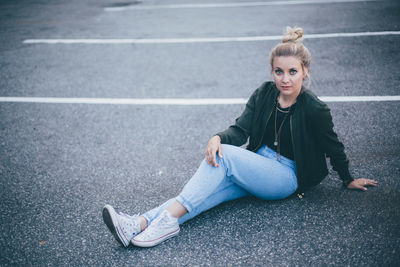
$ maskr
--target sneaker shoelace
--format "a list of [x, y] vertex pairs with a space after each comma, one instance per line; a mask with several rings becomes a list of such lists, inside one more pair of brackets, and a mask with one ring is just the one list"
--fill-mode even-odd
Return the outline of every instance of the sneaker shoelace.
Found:
[[131, 215], [121, 212], [119, 212], [119, 215], [124, 219], [123, 221], [131, 227], [134, 227], [135, 229], [133, 234], [136, 234], [137, 228], [141, 229], [140, 228], [140, 221], [138, 220], [139, 218], [139, 214]]
[[119, 212], [120, 215], [129, 219], [132, 219], [133, 220], [139, 217], [139, 214], [131, 215], [121, 212]]
[[165, 228], [169, 228], [175, 224], [167, 215], [160, 217], [156, 218], [142, 234], [146, 237], [150, 237], [155, 233], [157, 233], [161, 231]]

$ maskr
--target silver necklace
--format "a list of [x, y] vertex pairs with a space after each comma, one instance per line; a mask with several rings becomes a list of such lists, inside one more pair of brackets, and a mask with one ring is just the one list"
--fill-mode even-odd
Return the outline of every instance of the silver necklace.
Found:
[[276, 108], [279, 109], [277, 110], [283, 113], [289, 113], [290, 109], [289, 107], [289, 110], [283, 110], [278, 107], [278, 104]]
[[277, 129], [277, 113], [279, 109], [281, 111], [278, 107], [278, 102], [277, 102], [275, 112], [274, 134], [275, 133], [274, 145], [277, 149], [277, 160], [280, 161], [280, 134], [284, 123], [288, 116], [290, 112], [291, 106], [289, 107], [288, 111], [282, 111], [285, 115], [279, 127], [278, 132]]

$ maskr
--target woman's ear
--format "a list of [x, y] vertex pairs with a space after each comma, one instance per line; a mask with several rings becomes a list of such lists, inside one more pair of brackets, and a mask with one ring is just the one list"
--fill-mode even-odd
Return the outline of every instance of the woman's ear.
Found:
[[310, 70], [310, 68], [308, 67], [306, 68], [304, 68], [303, 79], [303, 80], [306, 79], [306, 76], [307, 78]]

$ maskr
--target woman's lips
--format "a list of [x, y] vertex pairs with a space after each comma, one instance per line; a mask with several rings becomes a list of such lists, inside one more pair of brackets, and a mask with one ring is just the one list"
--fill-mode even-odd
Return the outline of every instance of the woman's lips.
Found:
[[282, 89], [287, 90], [291, 88], [291, 86], [282, 86], [281, 85]]

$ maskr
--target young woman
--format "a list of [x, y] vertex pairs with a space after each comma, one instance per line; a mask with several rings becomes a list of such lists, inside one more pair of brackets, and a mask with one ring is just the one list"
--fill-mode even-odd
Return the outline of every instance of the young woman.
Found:
[[[320, 183], [328, 173], [326, 162], [326, 156], [330, 158], [331, 165], [349, 189], [367, 190], [366, 186], [376, 186], [378, 182], [368, 179], [353, 179], [349, 172], [347, 158], [344, 152], [344, 147], [333, 130], [333, 123], [329, 108], [310, 91], [304, 88], [303, 83], [309, 77], [311, 56], [307, 48], [301, 43], [303, 32], [301, 28], [292, 29], [288, 27], [282, 43], [277, 45], [270, 53], [270, 63], [274, 81], [262, 84], [250, 97], [243, 112], [233, 125], [226, 130], [217, 134], [208, 141], [205, 158], [196, 172], [177, 197], [171, 199], [160, 206], [141, 215], [132, 216], [122, 213], [118, 213], [108, 204], [103, 209], [103, 220], [118, 242], [127, 247], [131, 243], [136, 246], [145, 247], [154, 246], [169, 238], [178, 234], [180, 230], [178, 225], [223, 202], [250, 195], [256, 196], [262, 199], [273, 200], [286, 198], [296, 193], [301, 197], [304, 191]], [[248, 141], [247, 149], [239, 148]]]

